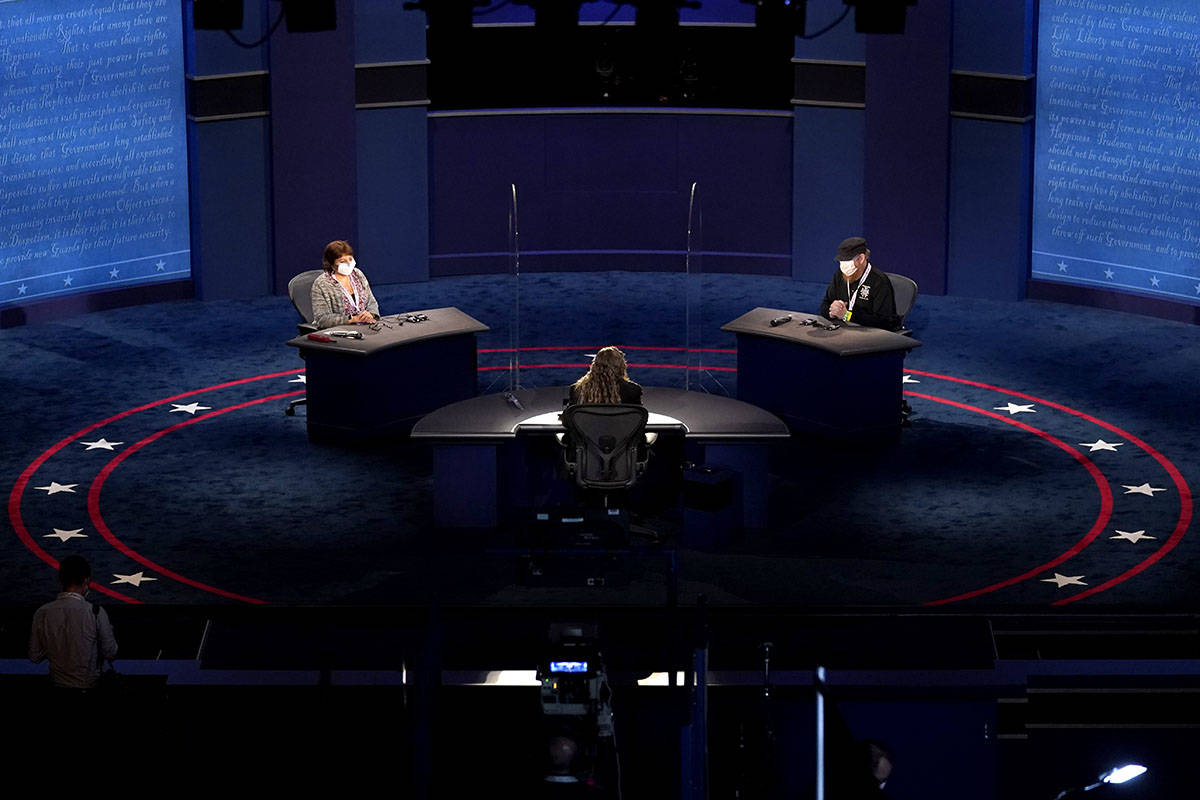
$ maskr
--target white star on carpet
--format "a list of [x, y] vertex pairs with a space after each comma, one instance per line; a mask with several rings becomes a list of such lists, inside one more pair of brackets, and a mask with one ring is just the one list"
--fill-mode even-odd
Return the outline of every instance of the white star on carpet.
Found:
[[1151, 276], [1150, 281], [1152, 286], [1156, 287], [1159, 286], [1159, 278], [1156, 276]]
[[157, 271], [164, 271], [165, 267], [165, 263], [161, 258], [155, 265]]
[[1144, 483], [1138, 486], [1126, 485], [1121, 485], [1127, 490], [1124, 494], [1143, 494], [1150, 497], [1154, 497], [1154, 492], [1167, 490], [1164, 488], [1151, 487], [1148, 483]]
[[299, 383], [306, 384], [306, 374], [300, 374], [294, 379], [287, 382], [294, 383]]
[[1010, 402], [1006, 406], [994, 407], [994, 410], [1002, 411], [1006, 411], [1012, 415], [1019, 413], [1036, 413], [1032, 404], [1024, 405], [1015, 404]]
[[1112, 280], [1115, 274], [1111, 268], [1107, 268], [1104, 270], [1104, 274], [1107, 279]]
[[114, 278], [114, 279], [118, 277], [119, 272], [118, 268], [114, 267], [110, 272], [110, 278]]
[[140, 571], [135, 573], [127, 575], [118, 574], [114, 573], [113, 576], [119, 580], [111, 581], [111, 585], [120, 584], [130, 584], [138, 588], [142, 582], [157, 581], [157, 578], [144, 576], [143, 572]]
[[80, 484], [73, 484], [65, 485], [52, 481], [49, 486], [34, 487], [35, 489], [46, 491], [48, 495], [56, 494], [61, 492], [74, 493], [74, 488]]
[[903, 374], [902, 384], [919, 384], [920, 382], [908, 374]]
[[1089, 452], [1094, 452], [1100, 450], [1116, 452], [1116, 448], [1123, 445], [1123, 442], [1108, 443], [1101, 439], [1099, 439], [1091, 443], [1077, 443], [1081, 446], [1089, 447]]
[[1063, 273], [1067, 272], [1068, 266], [1065, 262], [1060, 261], [1057, 265], [1059, 269], [1059, 271]]
[[81, 442], [79, 443], [86, 446], [86, 450], [101, 449], [112, 451], [115, 446], [123, 444], [125, 442], [109, 442], [104, 438], [93, 442]]
[[197, 402], [192, 402], [194, 403], [184, 405], [171, 403], [173, 407], [169, 413], [184, 412], [194, 415], [198, 410], [211, 410], [211, 407], [202, 406]]
[[1081, 580], [1085, 575], [1075, 576], [1065, 576], [1055, 572], [1053, 578], [1045, 579], [1041, 579], [1042, 582], [1049, 582], [1056, 583], [1058, 589], [1068, 585], [1075, 585], [1088, 586]]
[[[21, 285], [17, 287], [18, 295], [25, 295], [27, 291], [27, 287], [25, 284], [21, 284]], [[1198, 286], [1198, 293], [1200, 293], [1200, 286]]]
[[1146, 535], [1143, 529], [1141, 530], [1130, 532], [1115, 530], [1116, 536], [1109, 537], [1112, 539], [1123, 539], [1135, 543], [1143, 539], [1155, 539], [1156, 537]]
[[69, 275], [63, 279], [64, 286], [71, 286], [73, 283], [73, 276]]
[[82, 529], [65, 530], [54, 528], [54, 532], [49, 534], [45, 534], [43, 538], [57, 538], [64, 543], [70, 539], [77, 538], [87, 538], [87, 535], [81, 533]]

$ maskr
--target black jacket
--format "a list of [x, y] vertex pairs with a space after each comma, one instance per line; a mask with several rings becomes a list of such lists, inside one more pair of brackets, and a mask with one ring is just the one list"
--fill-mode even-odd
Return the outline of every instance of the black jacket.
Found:
[[900, 320], [896, 311], [893, 289], [889, 277], [882, 271], [872, 265], [869, 274], [848, 286], [844, 276], [837, 270], [826, 292], [820, 310], [820, 316], [828, 320], [828, 311], [834, 301], [841, 300], [848, 303], [850, 294], [862, 283], [850, 321], [856, 324], [896, 331], [900, 326]]

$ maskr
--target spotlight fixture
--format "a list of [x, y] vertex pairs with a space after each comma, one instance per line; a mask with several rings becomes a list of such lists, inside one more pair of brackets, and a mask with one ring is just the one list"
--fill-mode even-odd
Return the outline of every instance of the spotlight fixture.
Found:
[[1105, 773], [1100, 776], [1100, 781], [1104, 783], [1115, 784], [1121, 784], [1138, 777], [1145, 773], [1148, 769], [1144, 766], [1139, 764], [1129, 764], [1123, 766], [1114, 768]]
[[1061, 800], [1071, 794], [1088, 792], [1100, 787], [1105, 784], [1121, 784], [1134, 779], [1147, 772], [1147, 768], [1139, 764], [1128, 764], [1113, 768], [1099, 775], [1097, 781], [1085, 786], [1065, 789], [1056, 796], [1054, 800]]

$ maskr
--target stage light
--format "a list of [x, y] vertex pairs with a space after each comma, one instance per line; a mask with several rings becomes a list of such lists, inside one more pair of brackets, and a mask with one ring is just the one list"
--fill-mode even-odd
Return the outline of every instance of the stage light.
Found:
[[1073, 793], [1085, 793], [1100, 787], [1105, 784], [1122, 784], [1138, 777], [1147, 772], [1147, 768], [1139, 764], [1129, 764], [1111, 769], [1099, 775], [1097, 781], [1085, 786], [1065, 789], [1056, 796], [1054, 800], [1062, 800]]
[[1100, 781], [1105, 783], [1116, 784], [1121, 784], [1138, 777], [1145, 773], [1148, 769], [1144, 766], [1139, 764], [1130, 764], [1115, 768], [1105, 773], [1100, 776]]

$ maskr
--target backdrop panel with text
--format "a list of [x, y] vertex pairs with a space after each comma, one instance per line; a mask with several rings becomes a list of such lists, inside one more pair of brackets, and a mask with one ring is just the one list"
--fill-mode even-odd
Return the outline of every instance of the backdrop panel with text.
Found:
[[1193, 0], [1165, 0], [1151, 4], [1100, 2], [1096, 0], [1043, 0], [1040, 7], [1032, 273], [1035, 278], [1118, 290], [1200, 305], [1200, 72], [1200, 9]]
[[182, 43], [181, 4], [176, 0], [125, 0], [107, 3], [61, 0], [54, 2], [0, 2], [0, 274], [0, 307], [55, 296], [186, 278], [190, 275], [187, 169]]

